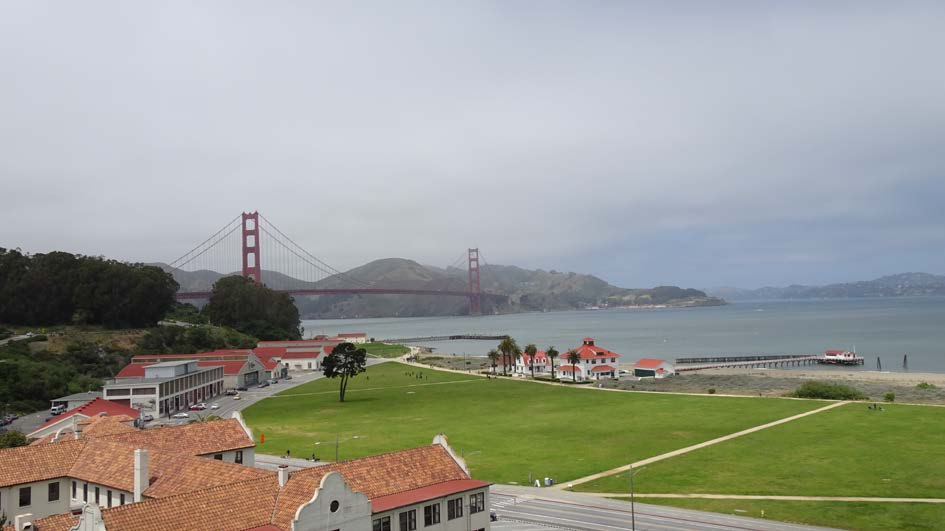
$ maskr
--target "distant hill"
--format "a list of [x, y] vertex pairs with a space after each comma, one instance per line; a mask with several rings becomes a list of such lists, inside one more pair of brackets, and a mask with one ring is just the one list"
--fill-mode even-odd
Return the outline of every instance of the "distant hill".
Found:
[[886, 297], [945, 295], [945, 276], [922, 273], [904, 273], [877, 278], [873, 280], [832, 284], [821, 286], [792, 285], [785, 287], [766, 287], [755, 289], [745, 289], [725, 287], [706, 290], [710, 294], [730, 300], [796, 299]]
[[[706, 295], [703, 291], [668, 286], [646, 289], [627, 289], [614, 286], [594, 276], [569, 272], [529, 270], [513, 266], [483, 265], [481, 271], [481, 286], [484, 291], [507, 295], [511, 304], [499, 306], [485, 297], [482, 302], [482, 313], [502, 313], [593, 308], [664, 306], [704, 306], [725, 304], [724, 300]], [[366, 287], [389, 287], [444, 290], [466, 290], [469, 276], [465, 269], [451, 268], [446, 269], [423, 265], [411, 260], [399, 258], [387, 258], [374, 261], [343, 273], [343, 278], [336, 276], [314, 283], [307, 283], [273, 272], [263, 271], [264, 282], [275, 289], [290, 287], [315, 287], [319, 288], [352, 287], [352, 278]], [[468, 312], [468, 303], [463, 297], [436, 297], [417, 295], [338, 295], [334, 296], [297, 296], [296, 301], [302, 315], [307, 318], [406, 317], [462, 315]], [[181, 272], [175, 270], [174, 275], [183, 291], [210, 291], [213, 282], [225, 275], [212, 271]]]

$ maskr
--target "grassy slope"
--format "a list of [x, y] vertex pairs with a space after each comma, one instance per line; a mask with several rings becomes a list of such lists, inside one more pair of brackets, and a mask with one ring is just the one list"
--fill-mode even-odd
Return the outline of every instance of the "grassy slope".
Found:
[[388, 344], [375, 342], [358, 345], [357, 346], [365, 349], [369, 355], [386, 358], [397, 358], [406, 354], [410, 351], [406, 346], [397, 344]]
[[[257, 433], [265, 433], [266, 441], [256, 451], [282, 455], [289, 448], [295, 456], [309, 456], [315, 449], [322, 459], [333, 459], [335, 434], [344, 438], [359, 434], [361, 438], [342, 443], [342, 459], [428, 444], [436, 433], [446, 433], [454, 447], [470, 455], [469, 462], [475, 476], [493, 481], [526, 483], [529, 474], [554, 477], [560, 482], [622, 465], [629, 461], [655, 455], [821, 406], [822, 402], [773, 399], [708, 397], [607, 392], [474, 377], [426, 370], [424, 381], [405, 374], [419, 369], [395, 363], [376, 365], [350, 383], [348, 403], [338, 403], [337, 381], [317, 380], [251, 406], [243, 414]], [[314, 441], [324, 441], [316, 448]]]
[[[648, 466], [646, 471], [635, 477], [635, 487], [639, 492], [835, 496], [902, 497], [945, 497], [945, 409], [933, 407], [885, 405], [885, 412], [867, 410], [867, 404], [851, 404]], [[581, 490], [593, 492], [626, 492], [626, 473], [581, 485]]]
[[826, 502], [746, 500], [662, 499], [651, 499], [637, 498], [637, 502], [657, 504], [759, 518], [763, 509], [765, 519], [803, 524], [825, 526], [861, 531], [926, 530], [940, 530], [945, 519], [945, 504], [914, 503]]

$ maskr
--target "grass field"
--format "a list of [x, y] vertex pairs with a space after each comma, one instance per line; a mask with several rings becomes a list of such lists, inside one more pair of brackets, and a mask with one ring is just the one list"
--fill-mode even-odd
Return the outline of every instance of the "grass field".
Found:
[[[945, 408], [884, 404], [885, 411], [869, 411], [865, 402], [847, 405], [647, 466], [634, 480], [637, 492], [882, 497], [945, 497]], [[587, 492], [626, 492], [626, 473], [574, 487]]]
[[255, 404], [243, 412], [256, 434], [265, 433], [266, 443], [257, 446], [257, 451], [277, 455], [291, 449], [292, 455], [308, 457], [314, 452], [324, 460], [333, 460], [336, 435], [341, 438], [340, 455], [343, 459], [429, 444], [436, 433], [446, 433], [455, 449], [466, 454], [475, 477], [500, 482], [525, 484], [531, 471], [534, 477], [553, 477], [560, 482], [590, 474], [822, 406], [823, 402], [776, 399], [710, 397], [610, 392], [499, 379], [489, 379], [422, 369], [391, 362], [373, 366], [350, 382], [346, 404], [338, 403], [337, 380], [316, 380]]
[[389, 344], [374, 342], [357, 345], [357, 346], [365, 349], [369, 355], [386, 358], [398, 358], [409, 352], [409, 350], [407, 346], [396, 344]]
[[945, 504], [911, 503], [839, 502], [779, 501], [755, 500], [657, 499], [647, 498], [636, 498], [637, 503], [648, 503], [715, 512], [802, 524], [836, 527], [853, 530], [864, 531], [923, 530], [940, 531], [945, 521]]

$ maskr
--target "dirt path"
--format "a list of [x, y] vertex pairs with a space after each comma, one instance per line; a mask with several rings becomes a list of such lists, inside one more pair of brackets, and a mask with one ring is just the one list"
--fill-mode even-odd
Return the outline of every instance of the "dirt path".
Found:
[[[883, 502], [906, 503], [927, 503], [940, 504], [945, 503], [945, 498], [907, 498], [873, 497], [820, 496], [798, 496], [776, 495], [740, 495], [718, 494], [676, 494], [654, 493], [635, 493], [635, 498], [693, 499], [746, 500], [766, 500], [844, 502]], [[623, 497], [627, 495], [611, 493], [581, 493], [586, 495], [604, 498]]]
[[850, 403], [846, 401], [833, 403], [817, 409], [754, 427], [724, 436], [652, 457], [627, 465], [605, 471], [557, 485], [550, 488], [564, 489], [572, 486], [589, 482], [607, 476], [628, 470], [632, 467], [641, 467], [649, 464], [667, 459], [726, 441], [786, 423], [808, 416], [820, 413]]

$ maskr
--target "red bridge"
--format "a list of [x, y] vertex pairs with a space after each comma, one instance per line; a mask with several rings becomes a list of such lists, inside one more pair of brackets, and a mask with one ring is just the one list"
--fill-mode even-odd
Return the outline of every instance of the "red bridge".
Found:
[[[436, 289], [401, 286], [382, 286], [355, 278], [334, 268], [299, 246], [258, 212], [243, 213], [189, 252], [169, 264], [173, 272], [184, 271], [208, 274], [213, 271], [226, 275], [240, 273], [245, 277], [265, 284], [275, 290], [303, 296], [346, 295], [412, 295], [466, 297], [469, 302], [469, 314], [480, 315], [483, 298], [499, 304], [509, 301], [507, 295], [482, 292], [480, 281], [480, 254], [478, 248], [470, 248], [449, 266], [453, 268], [465, 265], [468, 273], [468, 288], [458, 291], [454, 285]], [[209, 298], [210, 291], [178, 291], [177, 300], [196, 300]], [[267, 256], [267, 269], [262, 268], [262, 256]]]

